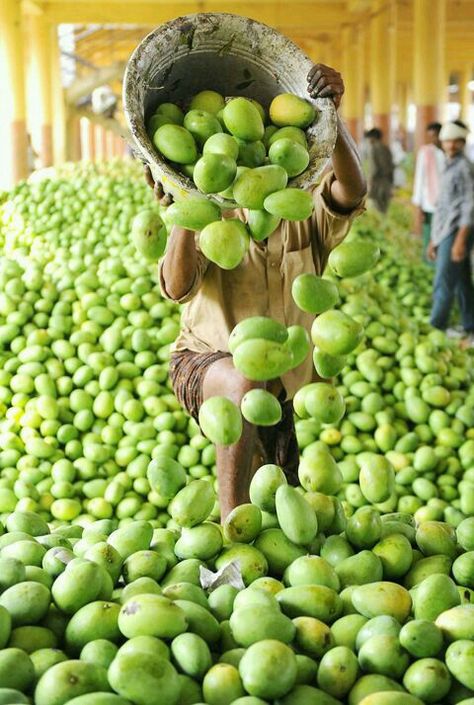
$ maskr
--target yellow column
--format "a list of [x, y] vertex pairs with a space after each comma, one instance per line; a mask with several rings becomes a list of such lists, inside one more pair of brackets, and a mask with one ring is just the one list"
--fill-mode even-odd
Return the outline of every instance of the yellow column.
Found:
[[2, 166], [0, 181], [2, 187], [8, 188], [21, 179], [28, 176], [28, 143], [26, 125], [26, 107], [24, 77], [23, 37], [21, 11], [20, 3], [16, 0], [0, 0], [0, 88], [2, 99], [2, 118], [0, 122], [0, 153], [5, 161]]
[[445, 64], [445, 34], [446, 4], [445, 0], [414, 0], [414, 97], [416, 108], [415, 146], [419, 147], [423, 143], [426, 124], [438, 119], [440, 100], [444, 90]]
[[393, 93], [391, 83], [393, 72], [391, 66], [393, 55], [390, 40], [391, 4], [384, 0], [373, 0], [372, 7], [372, 17], [370, 30], [371, 36], [370, 87], [373, 121], [374, 125], [382, 130], [384, 141], [389, 141], [390, 129], [391, 100]]
[[33, 14], [28, 19], [28, 34], [30, 58], [29, 65], [29, 98], [28, 105], [31, 111], [31, 123], [34, 142], [40, 157], [40, 166], [45, 167], [50, 166], [53, 162], [52, 118], [53, 112], [51, 64], [52, 43], [51, 28], [41, 14]]
[[357, 27], [351, 25], [343, 28], [342, 36], [343, 40], [343, 45], [342, 72], [344, 80], [345, 92], [342, 103], [343, 115], [345, 120], [352, 135], [356, 141], [360, 140], [362, 136], [364, 116], [364, 88], [362, 64], [364, 48], [362, 38]]
[[406, 145], [408, 112], [408, 85], [404, 82], [397, 82], [396, 100], [398, 116], [398, 128], [403, 140], [404, 147]]
[[52, 87], [52, 95], [53, 117], [52, 122], [53, 144], [53, 156], [55, 165], [63, 164], [67, 157], [67, 144], [68, 136], [67, 132], [68, 118], [68, 113], [65, 100], [65, 92], [62, 85], [60, 61], [60, 52], [56, 25], [50, 28], [51, 40], [51, 63], [50, 67]]
[[470, 114], [470, 110], [472, 103], [472, 92], [469, 87], [469, 83], [472, 79], [472, 66], [470, 63], [464, 70], [459, 73], [459, 98], [461, 107], [460, 114], [460, 118], [467, 124], [469, 124]]

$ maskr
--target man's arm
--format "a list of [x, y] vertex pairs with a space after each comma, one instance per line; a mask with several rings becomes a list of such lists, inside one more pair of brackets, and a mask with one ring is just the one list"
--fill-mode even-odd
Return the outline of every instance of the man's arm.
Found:
[[[335, 176], [331, 189], [331, 198], [335, 209], [343, 212], [352, 210], [361, 202], [367, 191], [366, 181], [362, 169], [360, 157], [354, 141], [343, 121], [338, 114], [337, 121], [338, 134], [332, 158], [332, 164]], [[341, 75], [333, 69], [321, 64], [316, 64], [308, 74], [308, 91], [312, 98], [323, 97], [332, 97], [337, 111], [344, 91], [344, 85]]]
[[[195, 287], [197, 278], [202, 274], [203, 267], [200, 266], [199, 257], [195, 244], [195, 232], [174, 226], [168, 240], [166, 253], [160, 268], [160, 277], [163, 290], [167, 297], [175, 301], [182, 301], [191, 291]], [[172, 198], [164, 193], [163, 188], [160, 182], [155, 182], [149, 167], [145, 165], [144, 172], [146, 183], [154, 190], [155, 198], [164, 206], [170, 205]]]
[[467, 255], [467, 243], [471, 229], [474, 224], [474, 180], [470, 168], [467, 166], [463, 175], [464, 197], [461, 211], [460, 226], [456, 234], [451, 251], [451, 259], [455, 262], [461, 262]]
[[182, 300], [191, 290], [195, 284], [198, 273], [198, 255], [196, 249], [194, 232], [183, 228], [174, 227], [168, 241], [167, 251], [162, 264], [161, 272], [161, 276], [167, 296], [171, 299], [177, 301]]

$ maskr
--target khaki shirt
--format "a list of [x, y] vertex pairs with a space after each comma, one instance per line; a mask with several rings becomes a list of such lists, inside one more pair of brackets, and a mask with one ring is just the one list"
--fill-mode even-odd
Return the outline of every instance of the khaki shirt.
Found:
[[[298, 324], [310, 329], [315, 317], [300, 310], [293, 301], [291, 290], [293, 280], [301, 273], [323, 274], [330, 251], [344, 239], [354, 218], [363, 211], [363, 207], [358, 207], [348, 214], [340, 214], [330, 208], [330, 188], [335, 175], [330, 171], [314, 191], [315, 207], [312, 216], [305, 221], [292, 222], [284, 221], [263, 243], [250, 239], [249, 251], [241, 264], [233, 270], [225, 270], [208, 261], [198, 248], [198, 265], [194, 283], [186, 295], [179, 299], [178, 303], [188, 302], [182, 314], [182, 330], [174, 345], [175, 350], [189, 350], [202, 353], [228, 350], [228, 338], [235, 325], [249, 316], [269, 316], [287, 326]], [[298, 367], [285, 374], [281, 379], [290, 400], [299, 388], [313, 379], [314, 370], [311, 355]], [[240, 209], [227, 212], [224, 217], [238, 217], [245, 222], [245, 212]], [[163, 295], [170, 299], [160, 265], [160, 282]]]

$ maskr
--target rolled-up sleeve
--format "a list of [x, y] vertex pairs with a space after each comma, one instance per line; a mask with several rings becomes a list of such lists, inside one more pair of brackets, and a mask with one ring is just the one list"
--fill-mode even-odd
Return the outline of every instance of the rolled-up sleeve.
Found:
[[365, 196], [361, 200], [351, 211], [344, 213], [339, 212], [333, 209], [331, 205], [331, 186], [335, 179], [335, 175], [332, 171], [325, 175], [320, 184], [313, 193], [313, 197], [315, 206], [312, 218], [315, 233], [319, 245], [329, 251], [331, 250], [343, 241], [349, 230], [354, 219], [359, 215], [365, 211]]
[[162, 259], [159, 265], [159, 280], [161, 292], [164, 297], [179, 304], [183, 304], [191, 300], [195, 295], [201, 286], [203, 278], [206, 272], [209, 262], [199, 248], [198, 243], [198, 234], [195, 235], [197, 257], [196, 270], [194, 280], [189, 290], [182, 296], [178, 298], [174, 298], [167, 292], [165, 277], [164, 279], [163, 269], [165, 258]]
[[462, 172], [463, 180], [463, 192], [465, 195], [461, 204], [460, 223], [460, 227], [472, 227], [474, 224], [474, 174], [471, 166], [466, 161], [464, 165], [465, 167]]

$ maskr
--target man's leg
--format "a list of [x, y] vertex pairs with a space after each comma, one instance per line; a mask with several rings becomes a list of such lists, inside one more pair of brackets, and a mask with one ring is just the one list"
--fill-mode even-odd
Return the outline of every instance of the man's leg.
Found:
[[[219, 486], [219, 499], [222, 522], [232, 509], [238, 505], [249, 501], [249, 485], [254, 471], [253, 460], [257, 442], [257, 427], [243, 420], [243, 431], [240, 440], [236, 443], [228, 447], [216, 446], [216, 455], [217, 475]], [[203, 381], [203, 400], [216, 396], [226, 396], [239, 406], [244, 395], [253, 388], [264, 388], [265, 384], [248, 380], [236, 370], [230, 357], [226, 357], [218, 360], [209, 367]]]
[[470, 237], [468, 247], [468, 253], [465, 259], [457, 265], [459, 269], [459, 275], [457, 278], [457, 293], [461, 313], [463, 329], [467, 332], [474, 333], [474, 286], [472, 280], [472, 274], [470, 256], [470, 250], [472, 247], [472, 240]]
[[457, 265], [451, 259], [451, 252], [454, 236], [449, 236], [442, 241], [437, 248], [436, 259], [436, 270], [434, 282], [433, 302], [430, 321], [433, 326], [439, 329], [445, 330], [448, 325], [451, 308], [457, 283]]

